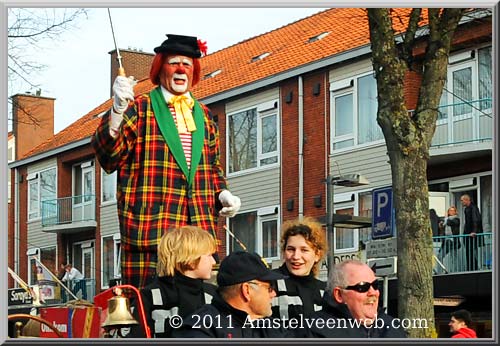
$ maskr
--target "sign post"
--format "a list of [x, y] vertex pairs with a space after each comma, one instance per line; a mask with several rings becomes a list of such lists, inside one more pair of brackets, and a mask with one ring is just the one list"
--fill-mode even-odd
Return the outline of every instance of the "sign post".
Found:
[[382, 276], [384, 281], [383, 286], [384, 284], [383, 291], [383, 307], [386, 313], [387, 312], [388, 302], [388, 277], [397, 273], [397, 257], [391, 256], [392, 257], [378, 258], [368, 259], [367, 263], [374, 271], [376, 276]]
[[384, 188], [374, 189], [372, 193], [372, 239], [380, 239], [393, 236], [393, 210], [392, 191], [392, 187], [386, 187]]

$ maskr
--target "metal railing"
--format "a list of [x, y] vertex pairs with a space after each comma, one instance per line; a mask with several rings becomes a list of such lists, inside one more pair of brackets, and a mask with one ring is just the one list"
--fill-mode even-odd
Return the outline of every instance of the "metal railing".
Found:
[[[86, 300], [92, 302], [94, 297], [96, 294], [96, 289], [95, 287], [96, 283], [96, 279], [89, 279], [85, 278], [80, 280], [72, 280], [68, 282], [63, 282], [72, 292], [75, 295], [80, 299]], [[66, 303], [69, 301], [75, 299], [71, 295], [66, 292], [64, 288], [60, 287], [60, 299], [61, 303]]]
[[77, 222], [82, 221], [95, 221], [95, 195], [77, 195], [79, 196], [74, 196], [42, 201], [41, 206], [42, 222], [42, 226], [50, 226]]
[[472, 272], [492, 269], [492, 233], [478, 233], [475, 237], [465, 234], [460, 235], [438, 236], [433, 237], [434, 259], [434, 274], [446, 274], [462, 272]]
[[439, 115], [436, 124], [436, 128], [431, 147], [439, 147], [474, 142], [492, 141], [493, 120], [492, 109], [492, 98], [481, 99], [459, 102], [451, 104], [442, 105], [438, 107]]

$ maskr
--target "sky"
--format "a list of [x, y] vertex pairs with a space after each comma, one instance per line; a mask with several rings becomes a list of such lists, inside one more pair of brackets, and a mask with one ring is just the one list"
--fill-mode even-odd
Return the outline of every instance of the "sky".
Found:
[[[88, 15], [77, 22], [78, 27], [61, 35], [57, 41], [53, 41], [33, 53], [34, 58], [47, 66], [43, 72], [33, 76], [35, 83], [40, 85], [41, 95], [55, 98], [54, 133], [59, 132], [109, 98], [110, 82], [110, 52], [114, 46], [107, 8], [88, 9]], [[326, 8], [110, 8], [116, 41], [119, 49], [141, 49], [145, 52], [153, 52], [153, 48], [161, 44], [166, 38], [167, 33], [195, 36], [207, 42], [209, 54], [255, 36], [265, 33], [321, 11]], [[9, 96], [35, 90], [18, 84], [9, 91]]]

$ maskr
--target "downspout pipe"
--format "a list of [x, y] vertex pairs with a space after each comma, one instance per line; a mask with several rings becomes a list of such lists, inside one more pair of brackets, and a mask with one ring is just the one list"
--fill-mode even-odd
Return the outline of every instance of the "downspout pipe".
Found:
[[19, 274], [20, 273], [19, 262], [20, 258], [19, 253], [20, 248], [19, 238], [20, 240], [19, 219], [19, 173], [18, 168], [14, 168], [15, 175], [14, 192], [14, 196], [12, 196], [14, 200], [14, 211], [13, 215], [14, 219], [14, 271]]
[[298, 168], [299, 172], [298, 183], [298, 217], [300, 221], [304, 216], [304, 152], [303, 148], [304, 144], [304, 129], [303, 122], [304, 124], [304, 119], [303, 82], [303, 77], [298, 75], [298, 145], [299, 143], [298, 152]]

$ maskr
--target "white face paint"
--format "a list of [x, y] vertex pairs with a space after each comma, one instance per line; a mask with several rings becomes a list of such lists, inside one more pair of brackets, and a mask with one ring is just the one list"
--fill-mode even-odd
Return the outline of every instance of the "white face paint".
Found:
[[175, 94], [182, 94], [189, 90], [192, 82], [193, 74], [193, 62], [191, 58], [183, 56], [173, 56], [168, 59], [164, 69], [165, 87], [171, 92]]

